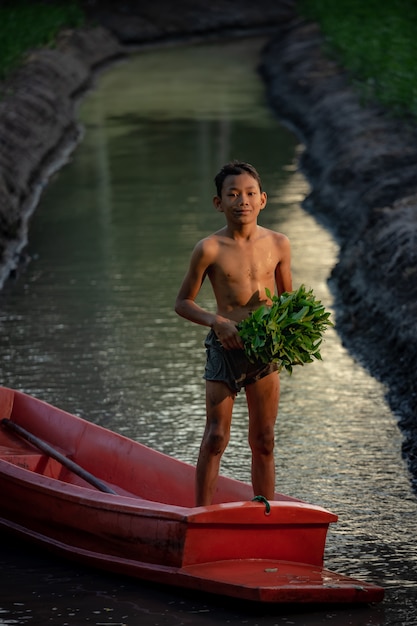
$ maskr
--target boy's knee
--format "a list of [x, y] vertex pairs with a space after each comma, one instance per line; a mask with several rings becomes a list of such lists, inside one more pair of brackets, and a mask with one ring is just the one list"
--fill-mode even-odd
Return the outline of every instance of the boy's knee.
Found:
[[275, 442], [274, 436], [274, 432], [264, 432], [259, 434], [249, 441], [251, 449], [253, 453], [261, 455], [266, 456], [273, 454]]
[[225, 433], [215, 432], [209, 432], [205, 438], [205, 441], [204, 441], [207, 452], [212, 455], [217, 455], [222, 454], [227, 446], [228, 442], [228, 438]]

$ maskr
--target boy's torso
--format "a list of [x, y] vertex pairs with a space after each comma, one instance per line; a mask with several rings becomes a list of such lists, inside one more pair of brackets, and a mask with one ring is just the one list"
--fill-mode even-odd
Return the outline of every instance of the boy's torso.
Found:
[[209, 268], [208, 273], [217, 302], [218, 314], [239, 321], [248, 316], [250, 312], [262, 305], [271, 303], [264, 290], [267, 289], [274, 294], [276, 268], [280, 261], [279, 248], [276, 243], [275, 233], [266, 229], [261, 229], [262, 236], [253, 240], [239, 241], [223, 236], [215, 235], [218, 244], [216, 258]]

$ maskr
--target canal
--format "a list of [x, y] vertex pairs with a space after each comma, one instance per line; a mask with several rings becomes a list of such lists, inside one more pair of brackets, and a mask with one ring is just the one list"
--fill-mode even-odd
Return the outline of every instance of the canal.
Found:
[[[291, 132], [280, 124], [268, 108], [264, 88], [256, 70], [262, 38], [141, 50], [130, 59], [105, 71], [80, 106], [79, 116], [86, 135], [67, 165], [54, 176], [43, 195], [31, 225], [27, 265], [0, 293], [1, 384], [19, 389], [188, 462], [195, 463], [204, 426], [204, 329], [175, 316], [172, 306], [195, 242], [223, 225], [222, 216], [212, 207], [213, 177], [222, 164], [233, 157], [249, 161], [259, 170], [269, 199], [259, 223], [287, 234], [292, 242], [294, 286], [304, 283], [332, 310], [327, 280], [338, 254], [337, 243], [300, 205], [309, 187], [295, 165], [301, 146]], [[0, 624], [191, 625], [229, 624], [318, 626], [415, 625], [417, 621], [417, 546], [415, 540], [416, 502], [401, 453], [401, 434], [384, 398], [384, 389], [344, 349], [335, 329], [330, 329], [322, 348], [323, 361], [281, 375], [281, 403], [276, 429], [277, 490], [328, 508], [340, 516], [329, 534], [325, 559], [326, 567], [386, 586], [386, 600], [381, 605], [358, 608], [299, 610], [250, 608], [216, 598], [191, 595], [78, 567], [4, 536], [0, 559]], [[223, 460], [221, 473], [250, 482], [250, 465], [244, 396], [236, 401], [231, 441]], [[199, 300], [204, 306], [213, 307], [210, 290], [204, 285]]]

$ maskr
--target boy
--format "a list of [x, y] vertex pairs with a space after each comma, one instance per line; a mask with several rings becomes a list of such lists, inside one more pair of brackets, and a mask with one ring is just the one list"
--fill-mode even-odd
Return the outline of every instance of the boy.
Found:
[[[213, 200], [215, 208], [225, 216], [226, 226], [197, 243], [192, 254], [189, 268], [179, 291], [175, 306], [177, 314], [195, 323], [212, 327], [206, 339], [207, 363], [205, 372], [206, 386], [206, 424], [196, 469], [196, 506], [210, 505], [215, 492], [221, 457], [229, 441], [233, 405], [238, 391], [245, 386], [249, 418], [249, 443], [252, 454], [251, 476], [254, 494], [273, 500], [275, 488], [274, 429], [279, 404], [279, 379], [276, 364], [250, 363], [246, 357], [236, 325], [262, 304], [272, 304], [266, 293], [266, 288], [272, 293], [292, 290], [290, 259], [290, 245], [286, 236], [257, 225], [259, 212], [265, 208], [267, 200], [258, 172], [249, 163], [234, 161], [224, 165], [215, 178], [217, 194]], [[215, 314], [201, 308], [195, 301], [206, 275], [210, 280], [217, 305]]]

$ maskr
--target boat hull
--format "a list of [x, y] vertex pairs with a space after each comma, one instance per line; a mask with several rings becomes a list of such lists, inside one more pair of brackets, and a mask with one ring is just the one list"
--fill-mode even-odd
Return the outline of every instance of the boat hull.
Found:
[[142, 579], [255, 601], [271, 603], [294, 602], [377, 602], [383, 598], [381, 587], [329, 572], [323, 568], [323, 557], [328, 526], [338, 518], [326, 510], [281, 494], [271, 503], [253, 502], [251, 488], [243, 482], [220, 478], [215, 503], [207, 507], [192, 507], [195, 468], [21, 393], [0, 387], [0, 408], [2, 416], [46, 441], [63, 455], [92, 473], [115, 493], [103, 493], [31, 444], [23, 440], [3, 424], [0, 430], [0, 526], [68, 557], [98, 567]]

